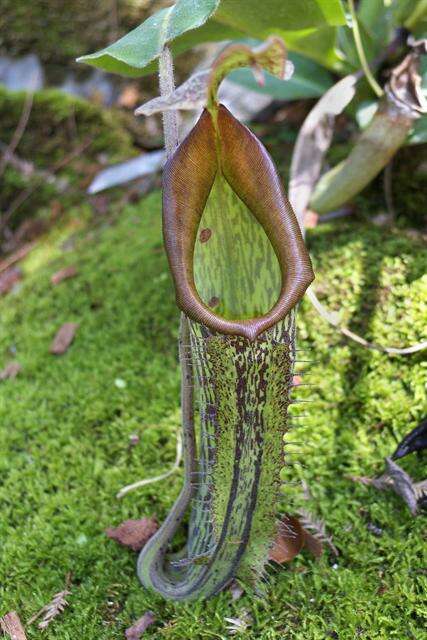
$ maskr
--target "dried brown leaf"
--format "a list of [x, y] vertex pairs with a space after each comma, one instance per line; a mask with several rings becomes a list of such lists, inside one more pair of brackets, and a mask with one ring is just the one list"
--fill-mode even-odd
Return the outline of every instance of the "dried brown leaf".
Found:
[[20, 281], [22, 277], [22, 272], [20, 268], [15, 267], [11, 267], [0, 274], [0, 295], [5, 295], [10, 292], [15, 285]]
[[362, 477], [354, 476], [349, 476], [350, 479], [356, 482], [360, 482], [365, 485], [372, 486], [378, 490], [392, 490], [404, 500], [411, 511], [412, 515], [416, 515], [417, 511], [417, 502], [420, 498], [420, 491], [427, 489], [427, 481], [424, 483], [414, 483], [409, 475], [395, 462], [390, 458], [385, 458], [386, 467], [386, 472], [377, 478]]
[[134, 624], [125, 631], [125, 635], [127, 640], [139, 640], [143, 634], [150, 625], [154, 623], [155, 619], [154, 614], [150, 611], [148, 611]]
[[416, 49], [408, 54], [400, 64], [392, 70], [389, 83], [386, 88], [389, 96], [392, 97], [399, 107], [405, 111], [414, 112], [421, 114], [427, 113], [427, 102], [422, 89], [422, 80], [420, 72], [420, 58], [421, 52]]
[[64, 280], [72, 278], [76, 276], [78, 272], [76, 266], [70, 265], [72, 266], [65, 267], [54, 273], [51, 277], [51, 283], [56, 286]]
[[322, 520], [314, 518], [308, 511], [302, 509], [298, 511], [299, 519], [301, 526], [321, 542], [327, 545], [333, 553], [337, 556], [339, 555], [338, 549], [335, 546], [330, 535], [327, 534], [325, 524]]
[[301, 550], [304, 544], [304, 534], [300, 523], [298, 519], [289, 515], [285, 515], [281, 522], [279, 523], [278, 532], [273, 546], [270, 550], [269, 559], [279, 564], [292, 561]]
[[293, 154], [290, 173], [289, 198], [302, 229], [304, 228], [304, 216], [315, 185], [320, 175], [323, 159], [331, 143], [335, 117], [341, 113], [355, 95], [357, 75], [349, 75], [342, 79], [326, 92], [313, 108], [305, 120], [298, 135]]
[[397, 464], [390, 458], [386, 458], [386, 472], [389, 477], [392, 478], [393, 482], [392, 489], [406, 502], [413, 516], [417, 514], [417, 499], [412, 481], [409, 475]]
[[57, 332], [53, 341], [50, 347], [50, 351], [52, 354], [59, 355], [63, 354], [66, 352], [73, 341], [78, 327], [78, 323], [73, 323], [64, 323]]
[[155, 518], [149, 518], [145, 517], [139, 520], [126, 520], [116, 528], [110, 527], [105, 532], [108, 537], [116, 541], [122, 545], [137, 551], [141, 550], [158, 528], [158, 524]]
[[178, 109], [183, 110], [192, 110], [202, 107], [206, 104], [207, 96], [207, 89], [210, 72], [210, 69], [196, 73], [192, 76], [169, 95], [157, 97], [149, 101], [141, 106], [135, 111], [135, 115], [140, 115], [149, 116], [161, 112]]
[[27, 640], [27, 637], [25, 633], [24, 628], [17, 613], [14, 611], [7, 613], [2, 617], [0, 619], [0, 628], [4, 635], [9, 636], [11, 640]]
[[312, 554], [318, 559], [323, 553], [323, 545], [322, 541], [307, 530], [304, 527], [302, 528], [304, 540], [304, 547]]
[[0, 371], [0, 380], [2, 381], [8, 379], [14, 379], [22, 369], [21, 365], [18, 362], [14, 361], [9, 363], [8, 363], [2, 371]]

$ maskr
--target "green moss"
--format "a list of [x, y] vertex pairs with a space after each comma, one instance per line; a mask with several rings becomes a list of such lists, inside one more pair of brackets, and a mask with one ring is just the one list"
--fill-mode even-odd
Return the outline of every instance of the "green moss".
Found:
[[0, 21], [0, 49], [13, 56], [36, 52], [47, 67], [49, 79], [62, 81], [64, 65], [68, 65], [79, 55], [104, 47], [106, 42], [110, 41], [116, 37], [115, 32], [118, 28], [117, 38], [144, 20], [147, 15], [147, 6], [156, 4], [131, 0], [118, 0], [114, 7], [103, 0], [94, 0], [89, 4], [81, 0], [76, 0], [71, 3], [67, 0], [39, 0], [29, 3], [24, 0], [3, 0]]
[[[180, 375], [176, 364], [178, 315], [161, 243], [159, 194], [154, 194], [139, 204], [124, 209], [113, 226], [87, 228], [87, 212], [80, 208], [71, 213], [70, 225], [46, 237], [22, 265], [26, 276], [19, 290], [0, 301], [0, 366], [15, 357], [24, 368], [17, 380], [0, 383], [0, 541], [0, 614], [15, 608], [25, 621], [63, 587], [68, 571], [74, 575], [70, 606], [43, 635], [34, 625], [28, 629], [28, 639], [69, 640], [84, 633], [85, 640], [111, 640], [123, 638], [125, 627], [150, 608], [158, 621], [144, 633], [147, 638], [175, 640], [229, 638], [224, 617], [235, 617], [248, 610], [254, 622], [244, 637], [253, 640], [311, 640], [368, 638], [378, 640], [423, 640], [425, 622], [424, 519], [413, 520], [398, 498], [348, 481], [347, 474], [371, 475], [382, 471], [382, 458], [394, 449], [396, 441], [424, 416], [426, 372], [422, 354], [392, 359], [349, 343], [323, 322], [305, 300], [299, 314], [299, 348], [315, 347], [311, 381], [319, 385], [307, 419], [291, 439], [302, 443], [295, 459], [305, 466], [286, 467], [282, 477], [293, 482], [305, 479], [314, 497], [307, 504], [297, 486], [285, 485], [283, 508], [287, 510], [303, 506], [324, 519], [341, 553], [338, 559], [325, 555], [318, 563], [304, 553], [272, 578], [266, 601], [246, 596], [234, 603], [226, 592], [206, 603], [175, 605], [141, 589], [135, 576], [135, 555], [105, 538], [104, 529], [125, 519], [155, 514], [162, 520], [179, 490], [180, 476], [147, 487], [119, 502], [113, 497], [121, 485], [165, 471], [174, 460]], [[362, 223], [344, 222], [317, 227], [308, 237], [317, 274], [316, 289], [330, 308], [340, 312], [345, 323], [379, 342], [397, 345], [421, 339], [426, 309], [425, 258], [416, 240]], [[58, 327], [67, 320], [81, 323], [74, 343], [63, 357], [53, 357], [47, 349]], [[79, 276], [52, 289], [50, 274], [69, 263], [78, 266]], [[425, 474], [425, 460], [412, 456], [402, 462], [409, 473], [420, 480]], [[73, 235], [75, 247], [64, 254], [60, 248], [68, 235]], [[382, 537], [374, 537], [366, 526], [371, 521], [383, 529]], [[138, 432], [141, 443], [131, 448], [128, 436]], [[114, 384], [118, 377], [127, 383], [123, 389]]]
[[[103, 154], [107, 162], [111, 163], [132, 157], [137, 151], [133, 143], [133, 138], [127, 130], [123, 115], [118, 112], [101, 108], [97, 105], [56, 90], [42, 90], [34, 94], [34, 98], [27, 126], [16, 150], [18, 157], [34, 163], [35, 169], [52, 171], [59, 178], [65, 178], [76, 189], [68, 191], [66, 195], [68, 206], [81, 200], [91, 176], [100, 168], [99, 155]], [[38, 175], [26, 179], [12, 167], [8, 166], [3, 180], [0, 198], [0, 209], [6, 211], [12, 203], [26, 188], [33, 187], [33, 193], [22, 204], [11, 222], [15, 228], [24, 217], [33, 215], [42, 206], [47, 206], [53, 197], [58, 195], [56, 188]], [[15, 131], [25, 104], [26, 96], [25, 92], [11, 92], [0, 86], [0, 140], [8, 145]], [[72, 154], [79, 147], [84, 148], [84, 153]], [[68, 156], [68, 161], [61, 165]]]
[[[79, 145], [86, 141], [91, 142], [85, 153], [86, 161], [93, 161], [100, 152], [108, 153], [110, 161], [122, 160], [132, 154], [132, 139], [123, 127], [119, 114], [102, 108], [97, 105], [54, 89], [48, 89], [35, 92], [30, 115], [26, 129], [31, 135], [24, 134], [16, 151], [21, 156], [32, 161], [40, 168], [51, 168]], [[0, 140], [8, 144], [15, 130], [25, 103], [26, 94], [22, 92], [11, 92], [0, 86]]]
[[[35, 53], [41, 60], [48, 84], [62, 84], [67, 74], [65, 70], [70, 71], [79, 76], [86, 76], [93, 72], [88, 66], [76, 63], [75, 59], [80, 56], [100, 49], [120, 38], [146, 20], [148, 16], [162, 8], [171, 4], [170, 0], [115, 0], [114, 2], [102, 0], [93, 0], [89, 3], [82, 0], [35, 0], [30, 3], [26, 0], [3, 0], [0, 15], [0, 54], [15, 57]], [[189, 76], [200, 57], [197, 53], [186, 52], [184, 56], [179, 56], [176, 66], [179, 81]], [[140, 87], [148, 91], [151, 97], [157, 94], [157, 78], [153, 75], [140, 81]]]

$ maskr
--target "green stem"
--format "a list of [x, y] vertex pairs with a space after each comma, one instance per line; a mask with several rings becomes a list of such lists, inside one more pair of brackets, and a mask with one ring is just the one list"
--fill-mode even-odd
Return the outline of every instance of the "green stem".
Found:
[[349, 0], [349, 6], [352, 19], [352, 30], [355, 44], [361, 65], [367, 80], [375, 93], [378, 97], [382, 97], [384, 92], [375, 79], [370, 69], [364, 50], [360, 32], [356, 13], [354, 4], [354, 0]]

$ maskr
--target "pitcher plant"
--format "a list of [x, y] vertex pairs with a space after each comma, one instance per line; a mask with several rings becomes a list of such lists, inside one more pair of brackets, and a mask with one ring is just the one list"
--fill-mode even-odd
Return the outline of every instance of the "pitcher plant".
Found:
[[[163, 232], [166, 251], [175, 287], [177, 305], [182, 311], [180, 349], [182, 368], [182, 400], [185, 479], [182, 491], [160, 530], [145, 545], [138, 560], [138, 573], [143, 585], [172, 600], [187, 600], [214, 595], [236, 577], [252, 585], [262, 574], [277, 532], [277, 503], [281, 470], [286, 462], [284, 438], [288, 428], [295, 355], [296, 307], [314, 276], [302, 234], [271, 157], [256, 136], [217, 101], [217, 88], [228, 71], [239, 66], [263, 67], [282, 78], [286, 57], [283, 43], [276, 37], [254, 51], [244, 45], [232, 45], [226, 49], [213, 66], [208, 85], [207, 105], [197, 123], [169, 159], [163, 172]], [[181, 552], [168, 558], [168, 549], [181, 522], [189, 515], [187, 543]]]

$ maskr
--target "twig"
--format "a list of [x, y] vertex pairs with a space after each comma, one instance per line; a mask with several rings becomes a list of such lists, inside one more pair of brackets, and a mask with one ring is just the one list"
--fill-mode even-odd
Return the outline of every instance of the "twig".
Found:
[[[58, 188], [60, 188], [61, 183], [60, 179], [52, 175], [48, 170], [38, 169], [34, 164], [34, 163], [19, 156], [16, 153], [8, 152], [8, 146], [0, 140], [0, 151], [4, 153], [8, 153], [8, 164], [22, 175], [26, 179], [33, 177], [38, 177], [42, 180], [54, 185]], [[57, 185], [54, 183], [58, 182]]]
[[[12, 203], [9, 208], [0, 221], [0, 233], [4, 229], [17, 209], [39, 188], [45, 179], [44, 177], [40, 177], [37, 182], [26, 189], [23, 190]], [[61, 169], [72, 161], [75, 157], [79, 155], [93, 142], [93, 138], [89, 138], [84, 141], [52, 167], [49, 171], [51, 174], [55, 174]]]
[[391, 159], [384, 169], [383, 176], [383, 181], [384, 195], [387, 209], [390, 216], [394, 221], [396, 216], [396, 212], [394, 206], [392, 188], [392, 174], [393, 160]]
[[28, 640], [26, 635], [20, 619], [18, 615], [15, 611], [11, 611], [0, 618], [0, 629], [4, 634], [9, 636], [11, 640]]
[[176, 456], [175, 461], [171, 469], [166, 472], [154, 477], [140, 480], [133, 483], [124, 487], [117, 493], [116, 497], [119, 499], [123, 498], [124, 496], [134, 490], [165, 479], [174, 473], [179, 470], [180, 465], [182, 458], [182, 438], [180, 433], [178, 431], [177, 437], [176, 452]]
[[364, 50], [359, 28], [358, 21], [353, 0], [349, 0], [349, 6], [352, 19], [352, 30], [355, 44], [361, 65], [367, 80], [374, 92], [378, 97], [382, 97], [383, 93], [382, 89], [375, 79], [370, 69]]
[[17, 263], [21, 260], [35, 247], [36, 243], [34, 240], [23, 245], [16, 251], [0, 262], [0, 274], [8, 270], [12, 266]]
[[32, 108], [34, 96], [34, 92], [28, 92], [27, 94], [22, 112], [16, 128], [8, 146], [3, 153], [0, 162], [0, 176], [2, 176], [24, 133], [28, 123]]
[[308, 288], [306, 295], [321, 317], [333, 326], [345, 336], [365, 347], [392, 355], [407, 355], [412, 354], [427, 348], [427, 340], [404, 348], [389, 347], [370, 342], [346, 328], [341, 326], [336, 314], [327, 310], [318, 299], [312, 288]]
[[64, 611], [64, 609], [68, 606], [68, 602], [65, 598], [72, 593], [69, 589], [71, 580], [71, 574], [68, 574], [66, 580], [66, 588], [62, 591], [55, 594], [50, 602], [41, 609], [34, 615], [30, 619], [27, 624], [28, 627], [35, 622], [35, 621], [43, 615], [43, 618], [37, 627], [42, 630], [47, 628], [54, 618]]

